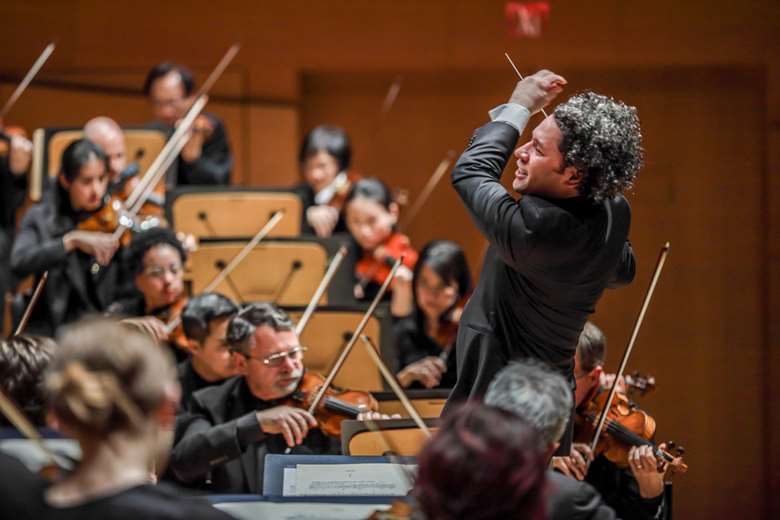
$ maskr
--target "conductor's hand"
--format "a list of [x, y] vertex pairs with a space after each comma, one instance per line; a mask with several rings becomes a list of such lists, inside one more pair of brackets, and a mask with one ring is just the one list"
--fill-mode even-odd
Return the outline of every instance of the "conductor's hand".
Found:
[[441, 358], [434, 356], [428, 356], [407, 366], [397, 374], [397, 378], [403, 387], [409, 387], [414, 381], [418, 381], [428, 388], [432, 388], [438, 385], [441, 379], [442, 375], [446, 370], [446, 366], [444, 362]]
[[119, 245], [118, 241], [109, 233], [89, 231], [74, 231], [67, 233], [63, 238], [63, 243], [67, 252], [78, 249], [94, 257], [100, 266], [105, 266], [110, 263]]
[[525, 77], [523, 80], [518, 82], [508, 102], [518, 104], [528, 109], [533, 114], [538, 112], [557, 96], [563, 89], [567, 82], [563, 77], [547, 70], [542, 70], [532, 75]]
[[278, 406], [262, 411], [256, 412], [256, 417], [262, 431], [268, 434], [282, 434], [289, 447], [293, 447], [302, 443], [307, 434], [309, 429], [317, 426], [317, 423], [313, 416], [305, 410], [288, 406]]

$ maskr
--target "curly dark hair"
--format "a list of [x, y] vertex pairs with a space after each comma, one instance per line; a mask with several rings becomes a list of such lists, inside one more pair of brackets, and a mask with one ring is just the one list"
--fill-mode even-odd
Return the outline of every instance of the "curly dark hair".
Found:
[[642, 134], [637, 109], [612, 98], [592, 92], [585, 92], [576, 95], [556, 107], [553, 116], [561, 131], [562, 137], [559, 149], [563, 157], [563, 167], [574, 166], [584, 177], [579, 190], [580, 194], [597, 202], [614, 196], [631, 188], [639, 170], [643, 164]]
[[182, 244], [170, 228], [155, 227], [135, 234], [125, 252], [124, 260], [128, 268], [135, 274], [140, 274], [144, 269], [143, 261], [144, 257], [149, 250], [159, 245], [167, 245], [173, 248], [179, 253], [182, 264], [186, 263], [187, 257], [187, 253]]
[[[56, 343], [50, 338], [38, 336], [16, 335], [0, 341], [0, 389], [21, 408], [24, 413], [37, 426], [45, 426], [45, 414], [43, 380], [45, 371], [57, 347]], [[4, 417], [0, 415], [0, 427], [8, 424]]]

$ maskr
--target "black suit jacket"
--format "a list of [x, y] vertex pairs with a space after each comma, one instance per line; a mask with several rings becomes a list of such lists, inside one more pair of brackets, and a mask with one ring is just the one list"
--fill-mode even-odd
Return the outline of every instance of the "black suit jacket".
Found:
[[574, 479], [553, 471], [547, 471], [548, 498], [547, 502], [548, 520], [612, 520], [616, 518], [615, 512], [609, 506], [605, 504], [600, 495], [594, 488], [585, 482]]
[[75, 222], [68, 216], [57, 213], [54, 198], [32, 206], [23, 218], [11, 252], [11, 268], [14, 275], [20, 278], [33, 274], [38, 280], [47, 269], [49, 276], [41, 299], [33, 310], [28, 327], [29, 333], [53, 335], [59, 326], [78, 319], [85, 314], [103, 312], [118, 296], [119, 281], [122, 277], [121, 264], [118, 260], [119, 251], [108, 266], [102, 267], [99, 275], [94, 278], [90, 269], [95, 260], [79, 250], [66, 252], [63, 241], [63, 234], [75, 228]]
[[478, 228], [490, 243], [477, 287], [462, 315], [456, 346], [458, 378], [447, 406], [454, 401], [483, 395], [494, 375], [512, 359], [529, 357], [541, 360], [555, 367], [573, 383], [573, 358], [578, 337], [604, 289], [629, 283], [634, 277], [634, 256], [627, 238], [630, 224], [630, 208], [623, 195], [597, 204], [583, 197], [555, 200], [529, 195], [514, 199], [501, 184], [500, 177], [519, 136], [517, 129], [503, 122], [492, 122], [477, 130], [452, 172], [452, 182]]
[[[179, 439], [171, 452], [170, 471], [177, 481], [188, 486], [207, 489], [212, 493], [262, 493], [262, 461], [266, 453], [283, 453], [287, 447], [282, 435], [266, 435], [260, 430], [254, 412], [278, 406], [278, 402], [261, 401], [252, 396], [242, 375], [226, 380], [222, 385], [205, 388], [193, 393], [189, 412], [184, 412], [177, 417], [175, 438]], [[316, 429], [310, 430], [303, 444], [295, 447], [291, 453], [338, 453], [338, 440], [331, 440]]]

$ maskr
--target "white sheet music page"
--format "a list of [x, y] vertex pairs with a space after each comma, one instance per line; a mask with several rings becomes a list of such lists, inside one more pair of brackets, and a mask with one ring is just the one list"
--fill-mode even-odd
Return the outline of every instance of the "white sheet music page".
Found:
[[363, 520], [376, 510], [387, 510], [389, 504], [341, 504], [319, 503], [284, 503], [262, 502], [225, 502], [214, 504], [214, 507], [223, 511], [240, 520], [272, 519], [277, 520]]
[[411, 488], [411, 479], [406, 475], [413, 475], [416, 470], [416, 465], [403, 465], [388, 463], [367, 463], [363, 464], [297, 464], [295, 492], [298, 496], [406, 496]]

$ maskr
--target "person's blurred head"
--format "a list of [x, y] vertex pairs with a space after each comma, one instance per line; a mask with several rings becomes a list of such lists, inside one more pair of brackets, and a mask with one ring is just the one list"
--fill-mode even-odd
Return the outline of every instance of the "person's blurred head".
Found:
[[[4, 394], [13, 401], [34, 425], [41, 427], [45, 425], [46, 410], [43, 383], [44, 373], [56, 348], [56, 344], [52, 339], [39, 336], [16, 335], [0, 341], [0, 388]], [[4, 415], [0, 415], [0, 426], [9, 424]]]
[[72, 210], [89, 212], [99, 209], [107, 192], [109, 179], [107, 158], [103, 150], [96, 144], [86, 139], [78, 139], [69, 144], [62, 153], [61, 169], [58, 175], [58, 190], [60, 202], [68, 205]]
[[181, 65], [169, 62], [163, 62], [153, 67], [146, 77], [143, 88], [143, 92], [151, 104], [154, 116], [158, 120], [169, 126], [173, 127], [177, 121], [183, 117], [189, 105], [195, 86], [193, 76], [189, 69]]
[[244, 376], [250, 390], [257, 398], [268, 401], [285, 397], [294, 391], [303, 375], [303, 349], [294, 330], [292, 321], [286, 313], [271, 303], [258, 303], [247, 306], [232, 320], [228, 330], [228, 342], [234, 353], [235, 363], [239, 370]]
[[416, 306], [424, 315], [439, 318], [447, 313], [463, 298], [471, 292], [472, 288], [471, 276], [464, 251], [457, 243], [445, 240], [436, 240], [424, 245], [414, 269], [413, 282], [413, 289]]
[[143, 294], [146, 308], [150, 311], [170, 305], [180, 297], [184, 289], [183, 278], [183, 267], [187, 258], [186, 251], [174, 232], [167, 228], [154, 227], [134, 235], [128, 247], [126, 261], [135, 276], [134, 282], [137, 289]]
[[84, 127], [84, 133], [85, 137], [102, 148], [106, 155], [110, 174], [112, 181], [117, 181], [121, 173], [125, 170], [127, 163], [125, 139], [124, 134], [119, 126], [114, 120], [104, 116], [99, 116], [88, 121]]
[[513, 519], [541, 520], [545, 518], [545, 475], [546, 463], [539, 435], [522, 420], [511, 413], [476, 402], [469, 402], [446, 416], [439, 430], [423, 449], [418, 458], [418, 476], [412, 493], [419, 504], [427, 520], [445, 520], [468, 519], [472, 520]]
[[180, 393], [171, 356], [147, 336], [107, 319], [83, 320], [65, 328], [58, 340], [59, 346], [48, 368], [45, 380], [48, 402], [60, 429], [67, 435], [78, 440], [84, 445], [102, 445], [119, 438], [147, 438], [151, 456], [157, 448], [153, 440], [160, 428], [172, 428]]
[[512, 362], [499, 372], [492, 381], [485, 396], [485, 403], [513, 414], [517, 416], [533, 427], [547, 446], [549, 456], [556, 449], [571, 414], [572, 406], [572, 394], [569, 386], [563, 376], [539, 362], [528, 359], [522, 361]]
[[303, 177], [307, 184], [317, 193], [332, 182], [339, 173], [348, 169], [351, 161], [351, 150], [349, 138], [344, 130], [335, 126], [321, 125], [311, 130], [304, 138], [299, 153], [299, 162]]
[[238, 374], [226, 341], [226, 336], [228, 325], [231, 319], [238, 311], [237, 305], [230, 299], [219, 293], [203, 293], [189, 299], [181, 315], [183, 329], [188, 341], [188, 345], [194, 370], [203, 378], [211, 382], [221, 380]]
[[388, 187], [380, 180], [376, 178], [366, 178], [358, 181], [353, 184], [347, 196], [345, 209], [346, 223], [350, 233], [364, 250], [372, 251], [385, 242], [391, 235], [398, 220], [399, 210], [398, 204], [394, 200]]
[[592, 390], [600, 385], [606, 348], [606, 338], [601, 330], [594, 323], [587, 321], [580, 335], [576, 349], [574, 375], [576, 380], [575, 405], [579, 406]]

